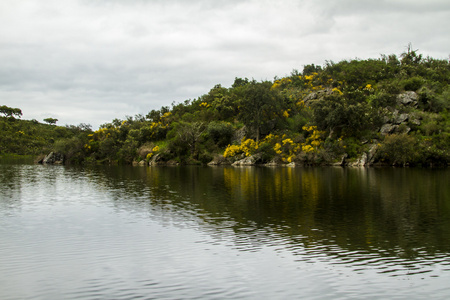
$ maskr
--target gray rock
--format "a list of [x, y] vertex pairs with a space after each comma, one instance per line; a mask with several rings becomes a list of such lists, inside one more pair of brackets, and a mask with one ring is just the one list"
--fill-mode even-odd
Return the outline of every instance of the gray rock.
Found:
[[418, 119], [413, 118], [409, 120], [409, 124], [410, 123], [414, 125], [418, 125], [417, 126], [421, 125], [421, 121]]
[[232, 139], [232, 142], [235, 142], [240, 143], [243, 138], [247, 135], [247, 129], [245, 126], [240, 129], [234, 132]]
[[372, 144], [368, 152], [367, 153], [367, 163], [369, 164], [373, 164], [374, 161], [379, 147], [378, 144]]
[[318, 94], [315, 92], [313, 92], [304, 97], [303, 101], [306, 103], [312, 100], [316, 100], [318, 98]]
[[407, 121], [410, 117], [410, 115], [405, 113], [403, 113], [399, 115], [395, 118], [394, 123], [396, 124], [400, 124]]
[[350, 166], [359, 167], [365, 166], [372, 165], [375, 159], [376, 153], [378, 149], [378, 145], [376, 144], [372, 144], [367, 152], [362, 153], [360, 157], [354, 162], [350, 164]]
[[261, 161], [262, 155], [259, 153], [248, 157], [246, 157], [233, 163], [232, 165], [235, 166], [251, 166], [256, 164]]
[[162, 162], [161, 158], [159, 153], [155, 155], [154, 155], [149, 162], [149, 166], [154, 166], [164, 164], [164, 162]]
[[64, 164], [64, 154], [52, 152], [46, 156], [42, 161], [43, 164]]
[[368, 156], [367, 153], [363, 153], [355, 162], [351, 164], [351, 166], [355, 166], [356, 167], [360, 166], [364, 166], [366, 165], [368, 160]]
[[303, 100], [305, 103], [306, 105], [309, 102], [322, 100], [324, 97], [333, 93], [332, 89], [328, 88], [327, 89], [319, 90], [320, 91], [313, 92], [304, 97]]
[[418, 98], [419, 98], [416, 92], [412, 91], [407, 91], [403, 93], [398, 95], [397, 97], [397, 101], [400, 105], [401, 104], [409, 106], [417, 106], [418, 102]]
[[386, 124], [385, 124], [381, 127], [380, 132], [380, 133], [384, 135], [393, 133], [398, 127], [398, 125]]
[[227, 165], [231, 164], [229, 160], [222, 155], [218, 155], [214, 157], [212, 161], [207, 164], [209, 165]]

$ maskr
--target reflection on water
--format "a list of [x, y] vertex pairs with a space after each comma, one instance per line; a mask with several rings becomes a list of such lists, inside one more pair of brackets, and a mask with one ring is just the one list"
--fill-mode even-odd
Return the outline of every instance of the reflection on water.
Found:
[[87, 299], [110, 298], [120, 299], [203, 298], [296, 298], [323, 299], [387, 297], [400, 299], [429, 297], [444, 298], [450, 296], [450, 287], [446, 283], [450, 276], [450, 191], [448, 170], [373, 168], [298, 168], [169, 167], [108, 167], [88, 168], [24, 165], [0, 165], [0, 233], [0, 285], [10, 287], [0, 292], [0, 298], [80, 298]]

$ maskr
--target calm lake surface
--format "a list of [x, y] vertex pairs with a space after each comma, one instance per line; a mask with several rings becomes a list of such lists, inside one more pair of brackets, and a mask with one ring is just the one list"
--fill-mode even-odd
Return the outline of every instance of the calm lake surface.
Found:
[[449, 169], [334, 168], [134, 167], [94, 167], [90, 168], [20, 164], [0, 164], [0, 299], [425, 299], [450, 299], [450, 173]]

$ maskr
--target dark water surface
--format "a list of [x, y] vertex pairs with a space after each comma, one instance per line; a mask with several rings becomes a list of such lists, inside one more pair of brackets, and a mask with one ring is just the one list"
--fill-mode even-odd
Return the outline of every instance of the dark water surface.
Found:
[[137, 167], [104, 167], [86, 168], [16, 164], [1, 164], [0, 169], [0, 299], [425, 299], [450, 299], [450, 171], [421, 169], [331, 168]]

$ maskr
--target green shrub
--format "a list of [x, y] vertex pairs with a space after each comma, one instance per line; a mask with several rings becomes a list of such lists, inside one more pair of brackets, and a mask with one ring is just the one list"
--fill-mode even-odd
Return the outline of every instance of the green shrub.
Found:
[[209, 138], [213, 140], [216, 145], [222, 148], [227, 146], [227, 145], [231, 143], [231, 140], [233, 136], [234, 131], [233, 127], [230, 123], [222, 121], [214, 121], [209, 123], [206, 129], [206, 132]]
[[379, 152], [382, 160], [391, 164], [396, 165], [405, 165], [408, 163], [414, 163], [418, 157], [419, 151], [417, 140], [412, 136], [404, 133], [402, 134], [394, 134], [386, 136], [385, 140], [382, 144]]
[[408, 79], [403, 81], [403, 86], [404, 90], [409, 91], [416, 91], [421, 88], [424, 83], [424, 80], [420, 77], [412, 77]]

